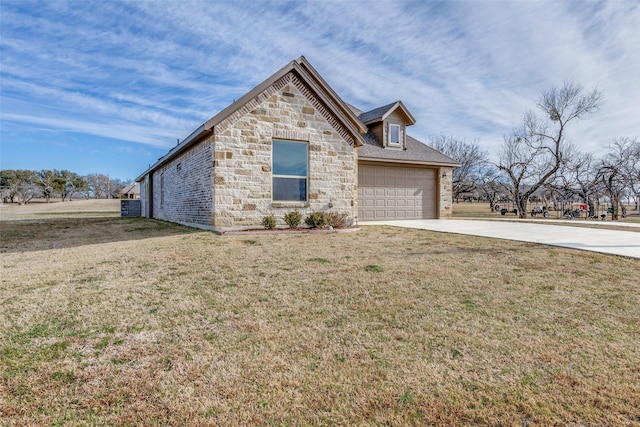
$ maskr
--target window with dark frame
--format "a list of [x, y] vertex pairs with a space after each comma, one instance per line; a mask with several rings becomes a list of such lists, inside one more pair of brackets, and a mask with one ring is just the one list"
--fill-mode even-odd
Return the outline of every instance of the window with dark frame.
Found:
[[272, 200], [280, 202], [306, 202], [308, 198], [308, 143], [290, 141], [274, 140], [272, 144]]

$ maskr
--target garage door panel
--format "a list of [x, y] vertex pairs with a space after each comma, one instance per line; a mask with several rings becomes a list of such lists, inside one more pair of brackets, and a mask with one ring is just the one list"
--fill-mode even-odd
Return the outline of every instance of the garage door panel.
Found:
[[359, 203], [359, 220], [409, 219], [420, 219], [437, 218], [436, 185], [436, 169], [414, 168], [391, 166], [378, 166], [364, 165], [359, 168], [359, 187], [358, 191]]

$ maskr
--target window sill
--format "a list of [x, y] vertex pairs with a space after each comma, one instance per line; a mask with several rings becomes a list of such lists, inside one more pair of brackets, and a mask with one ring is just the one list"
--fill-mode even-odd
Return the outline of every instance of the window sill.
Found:
[[308, 202], [272, 202], [272, 205], [271, 203], [272, 208], [307, 208], [310, 206]]

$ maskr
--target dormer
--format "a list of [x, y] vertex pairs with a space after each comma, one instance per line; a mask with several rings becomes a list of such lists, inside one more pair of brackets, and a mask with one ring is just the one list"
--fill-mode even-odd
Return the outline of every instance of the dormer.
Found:
[[374, 136], [383, 148], [393, 150], [406, 150], [406, 127], [415, 124], [415, 119], [400, 100], [392, 103], [361, 114], [359, 118], [368, 128], [370, 133]]

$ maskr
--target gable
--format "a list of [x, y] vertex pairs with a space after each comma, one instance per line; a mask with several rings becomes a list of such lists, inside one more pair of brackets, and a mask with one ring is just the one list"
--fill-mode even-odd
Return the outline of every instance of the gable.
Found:
[[[220, 118], [211, 118], [216, 134], [220, 135], [248, 114], [259, 111], [264, 102], [273, 101], [273, 95], [280, 95], [285, 98], [294, 98], [298, 93], [311, 104], [307, 107], [320, 114], [342, 138], [346, 142], [351, 146], [355, 147], [364, 145], [361, 134], [354, 131], [353, 127], [346, 123], [340, 115], [323, 101], [322, 96], [314, 91], [307, 81], [294, 71], [290, 71], [268, 86], [264, 90], [242, 104], [239, 108], [227, 115]], [[280, 133], [279, 137], [285, 137], [286, 132], [275, 128], [273, 133]], [[273, 120], [273, 117], [265, 118], [265, 120]], [[298, 136], [292, 139], [303, 139]]]
[[228, 126], [256, 108], [261, 103], [288, 84], [293, 84], [308, 98], [323, 116], [348, 143], [355, 147], [364, 145], [363, 135], [367, 129], [349, 107], [321, 77], [302, 55], [298, 60], [292, 61], [232, 104], [201, 125], [181, 142], [136, 179], [139, 183], [147, 175], [201, 141], [214, 132], [218, 133], [225, 130]]
[[289, 83], [293, 84], [311, 100], [327, 120], [331, 120], [337, 128], [341, 127], [340, 134], [344, 136], [351, 135], [345, 139], [352, 140], [354, 146], [364, 145], [361, 135], [366, 132], [366, 128], [347, 105], [310, 65], [303, 56], [287, 65], [232, 104], [203, 124], [205, 129], [212, 129], [222, 125], [224, 121], [234, 121], [256, 108], [263, 101]]
[[367, 112], [359, 113], [359, 119], [366, 125], [370, 126], [388, 120], [392, 115], [396, 120], [400, 120], [407, 126], [413, 125], [416, 121], [415, 119], [401, 101], [397, 101]]

